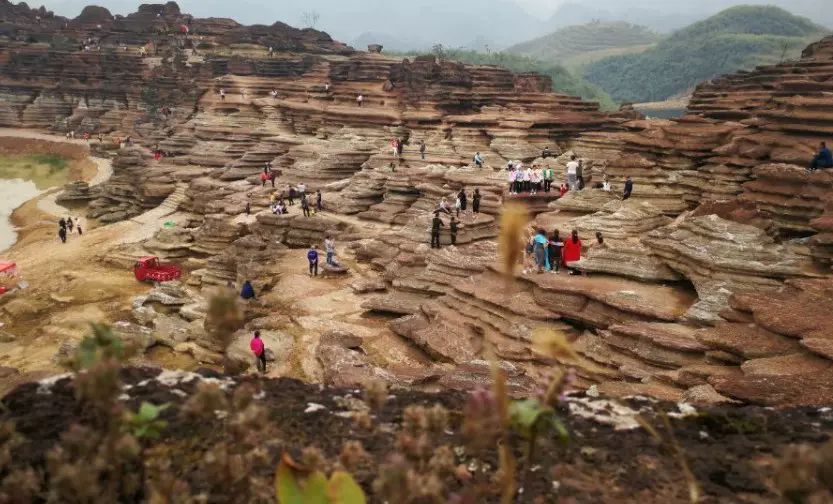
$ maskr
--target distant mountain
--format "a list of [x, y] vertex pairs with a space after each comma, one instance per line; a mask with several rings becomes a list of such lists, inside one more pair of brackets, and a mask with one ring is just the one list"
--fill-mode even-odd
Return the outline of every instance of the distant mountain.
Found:
[[583, 77], [607, 91], [616, 101], [646, 102], [663, 100], [691, 88], [700, 82], [727, 73], [797, 57], [806, 45], [828, 34], [830, 30], [803, 18], [776, 7], [741, 6], [729, 9], [674, 33], [644, 53], [609, 57], [586, 66]]
[[675, 30], [689, 25], [709, 15], [705, 13], [681, 13], [658, 10], [649, 10], [633, 6], [629, 8], [620, 10], [611, 10], [572, 3], [567, 3], [560, 6], [546, 24], [552, 29], [557, 29], [575, 25], [582, 25], [594, 22], [623, 22], [645, 27], [657, 33], [669, 33]]
[[547, 62], [563, 64], [569, 68], [584, 65], [611, 55], [642, 52], [663, 38], [645, 27], [619, 21], [615, 22], [596, 22], [565, 27], [548, 35], [509, 47], [506, 52], [522, 54]]

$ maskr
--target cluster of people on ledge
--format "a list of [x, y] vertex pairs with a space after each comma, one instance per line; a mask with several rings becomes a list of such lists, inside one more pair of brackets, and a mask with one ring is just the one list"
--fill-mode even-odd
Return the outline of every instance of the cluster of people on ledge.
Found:
[[[561, 238], [559, 230], [554, 230], [548, 237], [545, 230], [541, 228], [535, 228], [530, 230], [525, 249], [524, 266], [522, 273], [526, 275], [534, 272], [540, 274], [548, 271], [554, 274], [558, 274], [563, 266], [571, 276], [580, 272], [575, 268], [575, 264], [581, 259], [582, 244], [577, 230], [573, 230], [570, 236], [565, 239]], [[601, 232], [596, 232], [596, 241], [589, 247], [594, 248], [606, 246]]]
[[[441, 213], [450, 216], [449, 228], [452, 245], [456, 245], [457, 236], [459, 229], [459, 220], [462, 214], [464, 217], [467, 213], [469, 199], [465, 187], [462, 187], [456, 196], [453, 211], [446, 198], [442, 198], [438, 206], [434, 211], [434, 216], [432, 220], [431, 243], [431, 248], [440, 248], [440, 233], [445, 224], [440, 217]], [[479, 189], [475, 189], [471, 196], [471, 218], [479, 214], [482, 196]]]
[[[542, 191], [547, 194], [552, 190], [555, 177], [554, 170], [547, 164], [543, 169], [538, 165], [532, 165], [524, 168], [523, 164], [510, 162], [507, 166], [507, 180], [510, 195], [530, 194], [534, 195]], [[585, 182], [583, 174], [583, 161], [572, 155], [570, 160], [566, 165], [564, 177], [564, 181], [557, 190], [562, 198], [568, 191], [579, 191], [585, 189]], [[627, 200], [632, 195], [633, 187], [633, 181], [629, 175], [625, 181], [622, 199]], [[605, 176], [603, 182], [597, 187], [605, 191], [611, 191], [611, 185]], [[546, 148], [544, 153], [549, 152]]]

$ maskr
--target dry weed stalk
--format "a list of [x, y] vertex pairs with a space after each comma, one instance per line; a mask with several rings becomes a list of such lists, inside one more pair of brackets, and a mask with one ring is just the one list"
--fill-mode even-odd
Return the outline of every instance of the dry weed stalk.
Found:
[[498, 247], [503, 274], [509, 283], [514, 277], [515, 266], [519, 263], [523, 256], [525, 248], [525, 231], [529, 221], [529, 214], [524, 204], [510, 203], [504, 206], [500, 217]]

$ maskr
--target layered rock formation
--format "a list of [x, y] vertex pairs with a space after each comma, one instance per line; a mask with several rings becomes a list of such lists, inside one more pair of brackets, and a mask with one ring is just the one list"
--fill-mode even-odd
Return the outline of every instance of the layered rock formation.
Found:
[[[258, 302], [245, 306], [246, 329], [263, 329], [280, 372], [293, 373], [295, 360], [302, 360], [303, 374], [348, 387], [374, 378], [409, 386], [470, 388], [488, 382], [487, 357], [493, 347], [516, 392], [529, 392], [554, 363], [531, 349], [532, 334], [543, 328], [566, 333], [579, 351], [579, 385], [615, 395], [642, 393], [673, 400], [815, 404], [818, 387], [793, 400], [785, 395], [761, 399], [772, 382], [792, 391], [812, 378], [793, 369], [801, 366], [826, 380], [831, 352], [819, 327], [799, 324], [799, 317], [772, 322], [775, 304], [793, 298], [809, 305], [827, 302], [828, 267], [833, 260], [833, 181], [829, 173], [807, 173], [794, 163], [808, 160], [814, 143], [832, 130], [826, 120], [833, 69], [831, 38], [809, 48], [801, 61], [718, 79], [698, 87], [688, 115], [678, 120], [648, 121], [627, 109], [607, 115], [595, 104], [555, 92], [547, 77], [426, 57], [404, 59], [356, 51], [315, 30], [298, 30], [282, 24], [244, 27], [228, 19], [192, 19], [172, 3], [144, 5], [134, 14], [113, 17], [106, 9], [90, 7], [72, 21], [3, 2], [3, 14], [16, 29], [0, 32], [0, 101], [0, 125], [107, 134], [101, 155], [113, 155], [113, 178], [92, 190], [79, 183], [68, 188], [64, 201], [91, 201], [88, 215], [105, 224], [130, 219], [142, 226], [142, 242], [123, 255], [152, 253], [187, 265], [182, 284], [136, 300], [133, 319], [156, 333], [153, 340], [205, 362], [234, 361], [235, 368], [246, 368], [245, 334], [239, 333], [227, 354], [205, 342], [206, 298], [216, 287], [251, 279], [267, 293], [285, 280], [317, 301], [274, 308]], [[526, 205], [536, 225], [568, 235], [575, 228], [585, 245], [574, 275], [498, 270], [498, 217], [507, 198]], [[581, 156], [586, 189], [565, 194], [508, 195], [503, 167], [511, 160], [553, 166], [558, 186], [568, 158]], [[322, 245], [328, 235], [339, 244], [340, 273], [361, 277], [310, 286], [292, 275], [305, 268], [305, 249]], [[444, 199], [457, 219], [455, 246], [451, 246], [450, 215], [442, 213], [441, 250], [428, 248], [432, 217]], [[469, 205], [457, 216], [452, 206], [461, 189]], [[635, 185], [631, 199], [621, 202], [622, 187], [629, 176]], [[303, 216], [299, 193], [303, 186], [313, 215]], [[333, 320], [315, 320], [325, 310], [340, 303]], [[288, 215], [270, 211], [279, 200], [287, 204]], [[482, 196], [478, 214], [471, 209], [474, 190]], [[476, 151], [486, 159], [483, 168], [470, 163]], [[301, 318], [282, 313], [302, 308], [312, 310]], [[592, 187], [607, 179], [612, 192]], [[402, 152], [391, 149], [394, 138], [402, 142]], [[176, 210], [177, 218], [154, 230]], [[540, 158], [545, 146], [555, 157]]]

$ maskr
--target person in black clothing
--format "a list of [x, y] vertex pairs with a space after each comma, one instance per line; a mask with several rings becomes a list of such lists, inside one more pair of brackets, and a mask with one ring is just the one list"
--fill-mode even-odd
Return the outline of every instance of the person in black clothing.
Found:
[[276, 173], [273, 171], [272, 170], [269, 174], [269, 178], [271, 182], [271, 184], [273, 188], [275, 187]]
[[251, 205], [250, 201], [247, 201], [246, 204], [245, 209], [245, 213], [248, 217], [251, 213]]
[[424, 140], [423, 139], [420, 143], [419, 151], [421, 156], [422, 161], [423, 160], [425, 159], [425, 155], [426, 147]]
[[828, 149], [825, 142], [821, 142], [818, 154], [813, 157], [809, 170], [814, 171], [818, 169], [833, 168], [833, 155], [830, 149]]
[[67, 225], [66, 219], [62, 218], [59, 221], [59, 227], [62, 228], [66, 229]]
[[440, 248], [440, 228], [444, 226], [442, 221], [439, 216], [439, 212], [435, 212], [434, 217], [432, 222], [431, 239], [431, 248]]
[[481, 196], [479, 189], [475, 189], [473, 195], [472, 205], [473, 213], [478, 215], [480, 206]]
[[322, 195], [320, 189], [316, 191], [316, 203], [315, 212], [318, 213], [318, 212], [323, 210], [322, 197]]
[[69, 233], [72, 233], [74, 224], [70, 216], [69, 218], [67, 218], [66, 226]]
[[58, 235], [59, 233], [59, 238], [61, 239], [62, 243], [66, 243], [67, 233], [67, 228], [65, 227], [60, 227], [59, 230]]
[[541, 157], [545, 159], [551, 156], [552, 154], [549, 148], [550, 147], [545, 147], [542, 153]]
[[451, 245], [456, 245], [456, 241], [458, 229], [458, 223], [452, 215], [450, 223], [450, 229]]
[[303, 215], [307, 217], [311, 216], [310, 212], [309, 203], [307, 198], [305, 194], [302, 194], [301, 197], [300, 201], [302, 209]]
[[458, 195], [458, 196], [460, 200], [460, 211], [465, 212], [467, 208], [467, 196], [465, 191], [465, 187], [463, 187], [460, 191]]
[[561, 256], [561, 252], [563, 245], [559, 235], [559, 230], [555, 229], [550, 236], [548, 246], [549, 262], [551, 269], [554, 273], [558, 274], [562, 260]]
[[628, 176], [625, 183], [624, 187], [623, 200], [625, 200], [629, 199], [632, 193], [633, 185], [633, 184], [632, 180], [630, 176]]
[[296, 191], [294, 187], [290, 185], [288, 191], [288, 197], [289, 205], [292, 206], [294, 205], [294, 200], [296, 196]]

